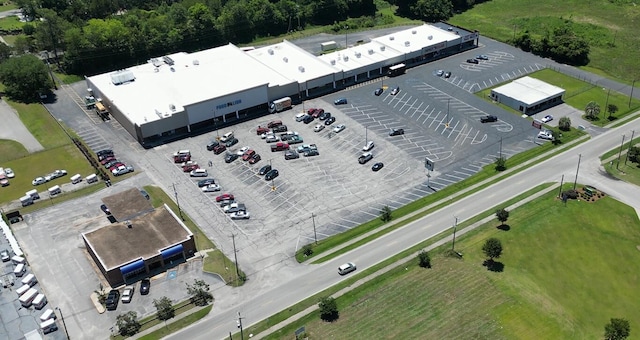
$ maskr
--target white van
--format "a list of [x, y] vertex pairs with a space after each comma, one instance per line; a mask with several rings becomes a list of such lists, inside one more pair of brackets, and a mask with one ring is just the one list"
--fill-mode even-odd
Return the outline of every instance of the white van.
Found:
[[24, 264], [20, 263], [21, 264], [17, 264], [13, 272], [16, 277], [21, 277], [25, 274], [26, 270], [26, 268]]
[[26, 196], [30, 196], [32, 199], [33, 200], [40, 199], [40, 197], [38, 191], [37, 192], [36, 188], [25, 193]]
[[38, 282], [37, 279], [33, 273], [30, 273], [28, 274], [22, 278], [21, 283], [24, 285], [33, 286]]
[[41, 331], [42, 329], [43, 334], [47, 334], [54, 331], [58, 330], [58, 328], [55, 319], [51, 318], [41, 323], [40, 325]]
[[98, 181], [98, 178], [96, 174], [91, 174], [85, 178], [86, 182], [90, 184]]
[[22, 306], [26, 308], [29, 308], [32, 304], [33, 300], [35, 299], [38, 294], [38, 291], [34, 288], [30, 288], [29, 290], [20, 296], [19, 300]]
[[30, 196], [27, 195], [22, 197], [21, 196], [20, 201], [22, 206], [25, 207], [30, 205], [33, 204], [33, 198]]
[[81, 182], [82, 180], [82, 176], [79, 174], [77, 174], [70, 177], [70, 179], [72, 184], [76, 184]]
[[41, 322], [44, 322], [50, 319], [54, 319], [54, 321], [57, 317], [57, 316], [52, 309], [48, 308], [50, 309], [45, 310], [44, 312], [40, 317]]
[[220, 139], [220, 141], [224, 143], [225, 142], [229, 140], [234, 137], [234, 132], [232, 131], [224, 134]]
[[27, 292], [32, 287], [29, 285], [24, 285], [15, 290], [18, 296], [20, 296]]
[[62, 192], [61, 189], [59, 185], [56, 185], [48, 189], [49, 194], [50, 196], [54, 196], [61, 193]]
[[33, 299], [32, 303], [34, 307], [36, 310], [40, 310], [47, 304], [47, 300], [45, 295], [41, 293], [40, 293]]
[[304, 120], [305, 116], [307, 116], [307, 113], [302, 112], [302, 113], [297, 114], [295, 117], [296, 122], [300, 122]]
[[191, 171], [190, 174], [191, 177], [207, 177], [208, 175], [208, 173], [206, 169], [199, 168]]
[[12, 263], [17, 265], [18, 264], [22, 264], [26, 263], [25, 258], [17, 255], [16, 255], [11, 258]]

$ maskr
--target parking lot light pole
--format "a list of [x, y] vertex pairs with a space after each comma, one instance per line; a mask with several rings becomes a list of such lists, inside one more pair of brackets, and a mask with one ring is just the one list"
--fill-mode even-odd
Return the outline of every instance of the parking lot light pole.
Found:
[[316, 246], [318, 242], [317, 241], [317, 237], [315, 221], [315, 216], [313, 212], [312, 215], [312, 219], [314, 234], [315, 242]]
[[449, 116], [450, 102], [450, 98], [448, 98], [447, 101], [447, 109], [446, 120], [445, 127], [448, 128], [450, 124], [449, 121]]
[[458, 218], [456, 216], [455, 218], [453, 234], [452, 249], [454, 251], [455, 246], [455, 240], [457, 225]]
[[60, 314], [63, 325], [67, 339], [70, 339], [63, 314], [60, 308], [59, 307], [55, 307], [55, 308]]
[[179, 212], [179, 214], [183, 222], [185, 220], [182, 214], [181, 208], [179, 203], [178, 194], [175, 185], [175, 183], [172, 183], [173, 188], [175, 197], [176, 198], [176, 202]]

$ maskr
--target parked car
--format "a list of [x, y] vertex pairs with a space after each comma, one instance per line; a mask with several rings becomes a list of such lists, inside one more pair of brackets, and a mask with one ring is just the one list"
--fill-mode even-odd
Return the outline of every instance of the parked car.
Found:
[[0, 252], [0, 256], [2, 260], [2, 262], [8, 262], [10, 259], [10, 254], [8, 250], [4, 249]]
[[50, 174], [53, 180], [54, 179], [59, 178], [67, 175], [67, 171], [65, 170], [56, 170]]
[[36, 186], [39, 185], [43, 184], [47, 182], [44, 177], [37, 177], [32, 181], [32, 185]]
[[226, 151], [226, 146], [221, 144], [216, 146], [213, 149], [214, 154], [219, 154], [225, 151]]
[[109, 310], [115, 310], [117, 309], [118, 301], [119, 303], [120, 294], [118, 290], [113, 290], [112, 288], [108, 294], [106, 299], [105, 301], [106, 309]]
[[545, 116], [540, 120], [544, 123], [547, 123], [553, 120], [554, 117], [551, 115], [547, 115]]
[[356, 266], [354, 263], [350, 262], [348, 262], [338, 267], [338, 273], [341, 275], [345, 275], [356, 270]]
[[209, 142], [206, 147], [208, 151], [213, 151], [216, 146], [220, 145], [220, 143], [216, 140], [212, 140], [214, 141]]
[[318, 124], [314, 127], [314, 132], [318, 132], [322, 131], [325, 127], [324, 125]]
[[347, 104], [347, 99], [345, 98], [338, 98], [340, 99], [336, 99], [334, 102], [335, 105], [342, 105]]
[[211, 184], [215, 184], [215, 179], [213, 178], [206, 178], [197, 182], [198, 187], [200, 187], [200, 188]]
[[270, 169], [265, 175], [265, 180], [269, 181], [274, 179], [278, 177], [279, 175], [279, 173], [277, 169]]
[[399, 92], [400, 91], [399, 86], [396, 86], [396, 87], [392, 89], [391, 94], [392, 95], [397, 95]]
[[256, 153], [254, 150], [249, 149], [243, 153], [242, 158], [243, 161], [247, 161], [253, 157]]
[[304, 117], [303, 122], [303, 123], [307, 124], [311, 123], [314, 119], [313, 116], [309, 115], [308, 115]]
[[311, 115], [314, 119], [317, 118], [319, 118], [320, 115], [324, 113], [324, 110], [320, 108], [321, 109], [315, 109], [313, 113]]
[[362, 149], [362, 151], [368, 151], [370, 150], [375, 146], [373, 141], [368, 141]]
[[116, 159], [113, 160], [105, 164], [104, 165], [105, 168], [108, 169], [112, 167], [117, 164], [122, 164], [122, 162], [121, 162]]
[[304, 153], [304, 155], [305, 157], [318, 156], [319, 154], [318, 150], [309, 150]]
[[474, 59], [467, 59], [466, 62], [469, 63], [474, 64], [478, 64], [479, 62], [478, 60]]
[[384, 166], [385, 165], [381, 162], [379, 162], [375, 163], [372, 167], [372, 169], [375, 173], [376, 172], [383, 168]]
[[183, 172], [190, 172], [192, 171], [200, 168], [198, 164], [190, 164], [182, 167]]
[[254, 164], [261, 160], [261, 156], [258, 154], [254, 154], [248, 161], [249, 164]]
[[96, 152], [96, 154], [98, 157], [102, 155], [108, 154], [112, 154], [114, 153], [113, 150], [109, 149], [102, 149], [104, 150], [100, 150]]
[[191, 160], [191, 155], [189, 154], [177, 154], [179, 155], [174, 155], [174, 163], [180, 163]]
[[285, 125], [277, 125], [279, 126], [275, 126], [272, 130], [273, 133], [277, 133], [284, 132], [288, 130], [288, 127]]
[[277, 136], [273, 134], [270, 134], [266, 136], [265, 141], [268, 143], [278, 142], [279, 140]]
[[391, 129], [389, 133], [389, 136], [393, 136], [402, 135], [404, 134], [404, 129], [400, 128], [394, 129], [396, 128], [392, 129]]
[[338, 133], [344, 130], [347, 127], [343, 124], [338, 124], [340, 125], [335, 126], [333, 130], [336, 133]]
[[246, 146], [241, 148], [235, 153], [239, 156], [243, 156], [245, 152], [246, 152], [251, 149], [249, 148], [251, 147]]
[[223, 210], [224, 213], [232, 213], [240, 211], [246, 211], [246, 208], [244, 204], [240, 203], [233, 203], [224, 207]]
[[141, 194], [145, 199], [150, 200], [150, 196], [146, 190], [140, 189], [140, 192]]
[[295, 116], [296, 123], [297, 122], [301, 122], [307, 114], [307, 113], [302, 112], [304, 113], [300, 113]]
[[474, 58], [480, 60], [487, 60], [489, 59], [488, 56], [484, 55], [478, 55]]
[[225, 199], [227, 200], [223, 200], [219, 202], [218, 202], [220, 207], [224, 208], [224, 207], [233, 203], [235, 203], [235, 200], [233, 199]]
[[324, 113], [320, 114], [318, 118], [321, 120], [324, 120], [331, 117], [331, 113], [329, 112], [322, 112]]
[[439, 76], [439, 77], [444, 75], [444, 71], [442, 70], [438, 70], [434, 73], [438, 76]]
[[267, 133], [271, 131], [270, 128], [263, 126], [258, 126], [257, 130], [256, 128], [256, 133], [257, 135], [261, 135]]
[[380, 96], [384, 91], [384, 89], [382, 88], [378, 88], [374, 91], [374, 95], [376, 96]]
[[316, 144], [303, 144], [297, 148], [298, 153], [304, 153], [311, 150], [317, 150], [317, 148]]
[[141, 280], [140, 289], [140, 293], [141, 295], [145, 295], [149, 294], [150, 290], [150, 279], [146, 278]]
[[124, 303], [130, 303], [132, 299], [135, 289], [133, 286], [126, 286], [123, 291], [121, 301]]
[[449, 71], [445, 72], [444, 77], [445, 78], [449, 78], [451, 77], [451, 73], [452, 72]]
[[111, 215], [110, 209], [104, 204], [103, 203], [100, 207], [103, 212], [107, 215]]
[[203, 187], [200, 189], [204, 192], [216, 192], [221, 190], [221, 188], [219, 185], [215, 184], [210, 184], [208, 185]]
[[231, 153], [227, 153], [227, 155], [225, 157], [225, 163], [230, 163], [236, 160], [239, 156], [237, 154]]
[[537, 138], [539, 138], [547, 140], [554, 140], [552, 132], [549, 130], [543, 130], [538, 133]]
[[328, 126], [329, 125], [333, 124], [336, 120], [336, 118], [334, 117], [330, 117], [325, 120], [324, 124]]
[[367, 152], [363, 154], [358, 158], [358, 162], [361, 164], [364, 164], [371, 160], [373, 157], [372, 153], [368, 152]]
[[[112, 171], [122, 166], [125, 166], [125, 164], [121, 162], [117, 162], [108, 168], [110, 169], [108, 170]], [[49, 182], [49, 180], [53, 179], [53, 177], [49, 177], [45, 176], [45, 180], [46, 178]]]
[[259, 175], [264, 175], [272, 169], [271, 165], [268, 164], [259, 169]]
[[299, 158], [299, 154], [294, 150], [287, 150], [284, 155], [284, 159], [286, 160], [295, 159]]
[[231, 219], [249, 219], [250, 217], [250, 213], [246, 211], [238, 211], [234, 212], [229, 215]]
[[485, 123], [494, 122], [498, 121], [498, 120], [497, 116], [493, 115], [488, 115], [480, 118], [481, 123]]
[[113, 156], [108, 156], [100, 161], [101, 165], [103, 165], [103, 166], [110, 162], [118, 160]]
[[134, 172], [134, 170], [133, 166], [122, 166], [112, 171], [112, 174], [115, 176], [119, 176], [132, 172]]
[[232, 146], [238, 143], [239, 142], [237, 138], [233, 137], [229, 139], [225, 142], [225, 145], [227, 148]]
[[235, 198], [233, 194], [227, 193], [225, 193], [216, 197], [216, 202], [220, 202], [226, 200], [234, 200]]
[[274, 152], [288, 150], [290, 147], [288, 143], [279, 142], [274, 145], [271, 145], [271, 151]]

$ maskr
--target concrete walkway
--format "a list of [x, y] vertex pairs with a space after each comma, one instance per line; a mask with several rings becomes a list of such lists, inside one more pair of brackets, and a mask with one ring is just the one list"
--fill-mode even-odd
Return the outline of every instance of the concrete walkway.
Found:
[[31, 153], [44, 150], [43, 146], [38, 141], [29, 131], [20, 119], [16, 111], [4, 101], [0, 99], [0, 119], [3, 123], [0, 126], [0, 139], [14, 140], [20, 143]]

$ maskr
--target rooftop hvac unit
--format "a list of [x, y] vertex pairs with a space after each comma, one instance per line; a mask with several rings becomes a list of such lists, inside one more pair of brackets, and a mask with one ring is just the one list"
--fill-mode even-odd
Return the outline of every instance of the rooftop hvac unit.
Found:
[[167, 65], [172, 66], [176, 63], [174, 61], [171, 57], [167, 56], [165, 56], [164, 55], [163, 60]]
[[175, 72], [175, 68], [173, 67], [172, 67], [169, 69], [173, 72]]
[[383, 51], [385, 51], [386, 47], [384, 46], [380, 46], [380, 50]]
[[390, 40], [392, 41], [396, 38], [394, 36], [390, 36], [389, 39]]
[[175, 105], [173, 104], [169, 104], [169, 106], [170, 110], [175, 111], [176, 109]]
[[197, 65], [195, 66], [199, 65], [199, 60], [195, 59], [194, 61], [193, 59], [193, 65]]
[[433, 38], [432, 34], [431, 36], [430, 34], [428, 37], [428, 40], [432, 40]]
[[349, 58], [346, 54], [345, 56], [344, 54], [343, 59], [345, 62], [349, 60]]
[[283, 60], [286, 64], [288, 62], [288, 58], [287, 57], [283, 57]]
[[405, 41], [404, 45], [407, 47], [411, 46], [410, 45], [410, 41]]
[[369, 49], [368, 52], [369, 56], [370, 55], [374, 54], [374, 50], [373, 49]]
[[118, 85], [133, 81], [135, 81], [135, 77], [132, 71], [128, 70], [121, 70], [111, 74], [111, 80], [114, 85]]
[[162, 118], [168, 118], [172, 116], [172, 114], [170, 113], [163, 113]]
[[334, 59], [333, 59], [330, 61], [331, 65], [335, 65], [336, 64], [336, 60]]
[[158, 73], [159, 71], [159, 67], [155, 67], [154, 70], [155, 73]]
[[416, 30], [412, 30], [412, 34], [416, 34], [418, 32]]
[[150, 62], [156, 67], [158, 67], [162, 65], [162, 61], [161, 61], [157, 58], [153, 58], [149, 60], [151, 61]]
[[274, 54], [274, 50], [271, 48], [268, 49], [268, 54], [273, 55]]
[[303, 66], [299, 66], [298, 69], [300, 72], [304, 73], [305, 72], [305, 68]]

